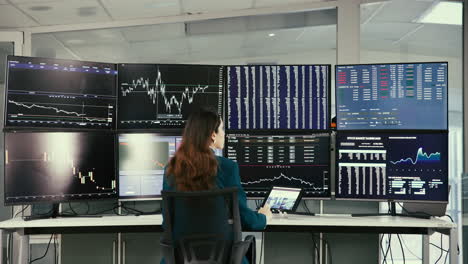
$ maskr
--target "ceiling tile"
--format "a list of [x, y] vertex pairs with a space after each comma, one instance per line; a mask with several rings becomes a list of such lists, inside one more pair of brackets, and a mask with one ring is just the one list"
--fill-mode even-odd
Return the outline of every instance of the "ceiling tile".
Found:
[[185, 36], [185, 23], [172, 23], [170, 24], [163, 24], [147, 26], [143, 26], [129, 27], [121, 29], [121, 31], [126, 40], [130, 42], [136, 42], [145, 41], [160, 40], [178, 38]]
[[413, 20], [418, 19], [427, 9], [431, 7], [434, 1], [433, 0], [423, 1], [393, 0], [384, 6], [380, 11], [370, 22], [413, 22]]
[[110, 13], [115, 20], [133, 19], [140, 18], [158, 17], [162, 16], [179, 15], [181, 12], [179, 1], [169, 0], [102, 0], [102, 2], [106, 8]]
[[[48, 6], [48, 3], [53, 2], [59, 2], [70, 1], [74, 1], [72, 0], [10, 0], [11, 3], [16, 4], [30, 4], [32, 3], [37, 4], [41, 4], [41, 6]], [[7, 0], [3, 0], [5, 1]]]
[[365, 22], [366, 21], [372, 16], [373, 16], [377, 15], [380, 10], [378, 9], [384, 8], [380, 6], [383, 6], [391, 2], [384, 2], [382, 3], [377, 3], [361, 4], [360, 11], [360, 15], [361, 23]]
[[283, 6], [293, 4], [303, 3], [316, 2], [320, 2], [324, 0], [256, 0], [255, 2], [255, 6], [253, 7], [266, 7], [279, 6]]
[[183, 12], [188, 13], [200, 13], [198, 12], [204, 13], [218, 11], [235, 10], [251, 8], [252, 6], [252, 0], [182, 0]]
[[47, 6], [51, 8], [47, 10], [34, 10], [36, 3], [22, 4], [16, 5], [43, 25], [68, 24], [95, 22], [102, 22], [111, 20], [96, 0], [85, 0], [75, 1], [67, 0], [69, 1], [53, 2], [47, 2]]
[[81, 46], [85, 46], [101, 44], [116, 44], [126, 42], [121, 32], [117, 29], [105, 29], [101, 30], [75, 31], [54, 33], [54, 36], [64, 44], [64, 45], [72, 47]]
[[2, 5], [0, 9], [0, 28], [26, 27], [33, 26], [38, 26], [38, 24], [14, 7], [9, 5]]

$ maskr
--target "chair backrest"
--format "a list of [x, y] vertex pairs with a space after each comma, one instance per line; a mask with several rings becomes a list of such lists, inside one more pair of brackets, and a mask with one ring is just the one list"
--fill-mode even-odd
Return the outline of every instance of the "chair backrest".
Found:
[[215, 190], [196, 192], [185, 192], [163, 191], [164, 232], [163, 239], [173, 246], [173, 251], [175, 263], [207, 264], [226, 263], [230, 259], [232, 251], [232, 245], [236, 242], [241, 241], [242, 237], [238, 203], [237, 196], [238, 188], [228, 188]]

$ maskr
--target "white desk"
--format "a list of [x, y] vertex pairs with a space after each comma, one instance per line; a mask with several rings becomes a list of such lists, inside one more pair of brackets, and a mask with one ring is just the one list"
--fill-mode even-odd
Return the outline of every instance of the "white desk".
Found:
[[[457, 264], [457, 238], [456, 225], [448, 221], [440, 219], [420, 219], [404, 217], [378, 216], [373, 217], [329, 216], [313, 216], [289, 215], [285, 218], [275, 217], [269, 222], [265, 232], [311, 232], [334, 233], [386, 233], [419, 234], [424, 235], [424, 250], [423, 259], [425, 264], [429, 262], [429, 235], [435, 232], [439, 232], [450, 236], [450, 264]], [[29, 249], [29, 234], [45, 234], [94, 233], [156, 232], [162, 232], [162, 215], [147, 215], [145, 216], [116, 216], [67, 218], [47, 219], [28, 221], [24, 221], [20, 218], [0, 222], [0, 237], [3, 232], [16, 232], [23, 237], [20, 252], [20, 263], [28, 263]], [[0, 261], [4, 259], [0, 250]], [[4, 242], [0, 239], [0, 249]]]

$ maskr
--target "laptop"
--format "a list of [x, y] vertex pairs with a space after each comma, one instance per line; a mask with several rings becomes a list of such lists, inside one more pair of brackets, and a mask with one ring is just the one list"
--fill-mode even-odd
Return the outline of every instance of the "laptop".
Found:
[[301, 200], [304, 191], [300, 188], [294, 188], [273, 186], [266, 197], [263, 202], [262, 207], [267, 204], [270, 206], [272, 213], [289, 212], [295, 212]]

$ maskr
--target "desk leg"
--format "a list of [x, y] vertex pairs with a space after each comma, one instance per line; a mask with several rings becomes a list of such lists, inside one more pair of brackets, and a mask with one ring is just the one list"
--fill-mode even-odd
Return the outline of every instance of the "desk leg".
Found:
[[[260, 233], [252, 233], [253, 236], [254, 234], [256, 241], [256, 260], [258, 264], [263, 264], [265, 263], [264, 258], [265, 260], [265, 241], [266, 233], [264, 232]], [[260, 253], [261, 251], [261, 255], [260, 257]]]
[[430, 262], [430, 256], [429, 252], [430, 246], [430, 235], [422, 235], [422, 263], [425, 264], [429, 264]]
[[[319, 264], [326, 264], [327, 262], [327, 249], [325, 244], [324, 246], [323, 237], [323, 233], [319, 233], [319, 250], [320, 254], [319, 257]], [[325, 245], [325, 249], [323, 248]]]
[[[265, 233], [259, 232], [243, 232], [243, 238], [244, 240], [247, 235], [253, 235], [255, 238], [256, 256], [256, 262], [251, 264], [261, 264], [265, 263], [264, 260], [265, 252], [263, 247], [262, 249], [262, 235], [263, 233], [263, 238]], [[260, 252], [262, 252], [262, 257], [260, 260]]]
[[3, 241], [4, 232], [1, 228], [0, 231], [0, 263], [3, 264], [4, 264], [3, 257], [4, 257], [3, 255], [4, 239]]
[[29, 262], [29, 253], [30, 249], [29, 240], [29, 235], [20, 235], [20, 243], [18, 259], [18, 263], [21, 264], [28, 264]]
[[451, 230], [450, 228], [449, 247], [449, 259], [450, 257], [449, 263], [452, 264], [456, 264], [458, 260], [458, 251], [457, 253], [458, 237], [457, 230], [456, 228], [452, 228]]

